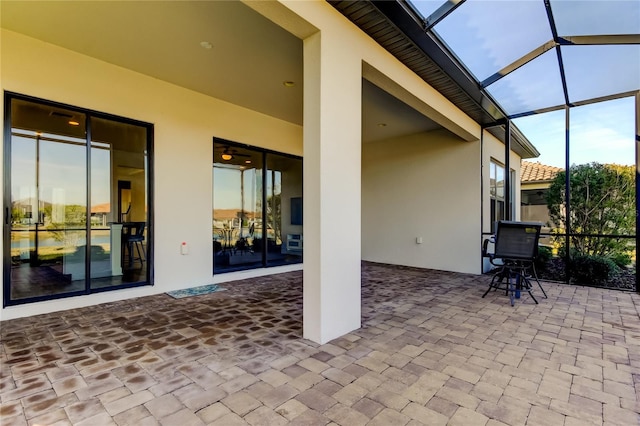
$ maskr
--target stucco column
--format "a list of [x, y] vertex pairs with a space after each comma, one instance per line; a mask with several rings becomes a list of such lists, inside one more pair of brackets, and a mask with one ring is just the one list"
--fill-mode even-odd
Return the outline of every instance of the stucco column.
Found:
[[360, 327], [361, 321], [361, 99], [362, 86], [361, 79], [362, 68], [360, 60], [338, 36], [318, 32], [304, 39], [304, 245], [304, 270], [303, 337], [319, 343], [324, 343]]

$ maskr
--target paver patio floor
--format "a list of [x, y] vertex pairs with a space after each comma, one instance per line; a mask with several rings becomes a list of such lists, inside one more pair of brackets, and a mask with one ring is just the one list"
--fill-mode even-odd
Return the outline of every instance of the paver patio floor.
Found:
[[504, 293], [496, 291], [481, 299], [490, 277], [363, 263], [362, 327], [322, 346], [302, 339], [302, 272], [296, 272], [224, 284], [227, 291], [179, 299], [163, 294], [68, 311], [1, 322], [0, 424], [4, 425], [276, 425], [501, 425], [640, 425], [640, 294], [543, 282], [548, 299], [537, 293], [538, 306], [526, 294], [512, 307]]

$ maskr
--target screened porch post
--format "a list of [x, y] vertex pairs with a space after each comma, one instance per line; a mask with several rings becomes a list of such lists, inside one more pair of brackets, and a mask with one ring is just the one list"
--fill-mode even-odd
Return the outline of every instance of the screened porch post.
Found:
[[304, 121], [303, 198], [304, 246], [303, 293], [303, 337], [319, 343], [324, 343], [359, 328], [361, 323], [361, 130], [362, 63], [335, 32], [318, 32], [304, 39]]

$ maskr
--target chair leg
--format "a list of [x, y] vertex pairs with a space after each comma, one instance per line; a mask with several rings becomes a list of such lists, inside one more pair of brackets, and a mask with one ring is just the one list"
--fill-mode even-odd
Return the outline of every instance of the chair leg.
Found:
[[510, 273], [507, 279], [507, 292], [509, 296], [511, 306], [515, 306], [515, 301], [516, 291], [520, 285], [520, 277], [521, 276], [517, 275], [512, 278]]
[[141, 242], [137, 242], [137, 248], [141, 263], [145, 261], [146, 259], [146, 250], [145, 252], [144, 244]]
[[[492, 278], [489, 287], [483, 295], [482, 298], [484, 298], [489, 292], [492, 288], [497, 289], [500, 285], [501, 284], [504, 277], [504, 269], [503, 267], [500, 271], [496, 272]], [[496, 278], [499, 278], [497, 284], [493, 284], [496, 280]]]
[[127, 246], [128, 256], [128, 263], [129, 267], [131, 267], [135, 261], [134, 254], [133, 242], [128, 242]]
[[535, 279], [538, 285], [543, 293], [545, 299], [548, 298], [548, 297], [538, 278], [536, 270], [535, 265], [533, 262], [532, 265], [533, 276]]
[[521, 275], [522, 283], [522, 290], [526, 290], [535, 303], [538, 304], [537, 300], [532, 293], [532, 285], [530, 281], [524, 274], [523, 270], [523, 275]]
[[136, 240], [135, 245], [138, 257], [134, 259], [141, 261], [140, 262], [141, 266], [141, 269], [144, 265], [144, 261], [146, 260], [146, 254], [144, 250], [144, 248], [141, 242]]

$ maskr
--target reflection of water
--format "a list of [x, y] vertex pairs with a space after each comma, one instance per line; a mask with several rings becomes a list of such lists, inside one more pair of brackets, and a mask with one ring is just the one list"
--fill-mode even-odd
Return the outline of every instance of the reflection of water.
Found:
[[[38, 247], [56, 247], [73, 245], [76, 246], [81, 246], [86, 245], [86, 239], [79, 236], [73, 239], [74, 244], [70, 244], [67, 242], [58, 240], [52, 237], [42, 238], [38, 239]], [[25, 247], [25, 242], [29, 246], [35, 246], [35, 242], [33, 239], [33, 233], [29, 237], [25, 236], [21, 238], [12, 239], [11, 244], [11, 249], [19, 249]], [[110, 245], [110, 236], [108, 232], [106, 234], [98, 235], [92, 235], [91, 242], [92, 245]]]

